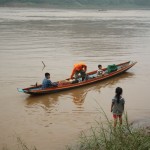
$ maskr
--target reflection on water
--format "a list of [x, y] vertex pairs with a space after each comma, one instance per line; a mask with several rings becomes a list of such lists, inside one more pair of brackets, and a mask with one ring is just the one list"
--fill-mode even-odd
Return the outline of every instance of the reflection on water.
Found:
[[32, 95], [26, 98], [26, 102], [28, 106], [40, 104], [44, 105], [45, 107], [42, 108], [49, 108], [56, 104], [58, 100], [59, 96], [57, 95], [50, 96], [48, 95], [44, 95], [32, 96]]
[[[117, 76], [100, 82], [101, 83], [97, 83], [90, 85], [85, 86], [87, 87], [82, 87], [77, 89], [73, 89], [68, 91], [59, 92], [59, 93], [50, 94], [35, 96], [30, 96], [26, 98], [26, 105], [29, 106], [41, 105], [41, 104], [45, 107], [43, 107], [46, 111], [49, 108], [55, 108], [55, 106], [59, 100], [64, 99], [66, 99], [69, 95], [69, 99], [70, 101], [72, 100], [74, 104], [78, 106], [78, 107], [83, 105], [87, 95], [89, 91], [92, 92], [92, 91], [101, 93], [100, 92], [102, 88], [113, 85], [122, 80], [125, 80], [134, 76], [134, 73], [126, 72], [125, 73]], [[29, 107], [27, 108], [31, 108], [33, 107]]]

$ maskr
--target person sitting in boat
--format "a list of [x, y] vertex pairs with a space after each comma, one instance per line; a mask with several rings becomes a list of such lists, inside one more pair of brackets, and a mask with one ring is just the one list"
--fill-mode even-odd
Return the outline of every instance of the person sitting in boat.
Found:
[[102, 65], [98, 65], [97, 76], [98, 77], [99, 77], [103, 76], [105, 72], [102, 70]]
[[[87, 65], [81, 62], [81, 63], [74, 64], [74, 69], [73, 67], [72, 73], [70, 78], [73, 79], [73, 75], [76, 81], [77, 80], [78, 82], [78, 78], [80, 78], [81, 76], [83, 82], [86, 77]], [[80, 73], [80, 77], [79, 75]]]
[[51, 87], [57, 87], [58, 85], [59, 84], [55, 82], [51, 82], [50, 77], [50, 73], [45, 73], [45, 77], [42, 83], [42, 89], [48, 88]]

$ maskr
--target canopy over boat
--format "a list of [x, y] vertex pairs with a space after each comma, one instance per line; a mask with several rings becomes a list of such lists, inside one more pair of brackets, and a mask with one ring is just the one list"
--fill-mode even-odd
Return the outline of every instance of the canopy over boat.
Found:
[[137, 62], [128, 61], [120, 64], [114, 65], [116, 64], [110, 65], [108, 65], [108, 67], [103, 69], [103, 70], [105, 73], [101, 76], [97, 76], [97, 70], [90, 72], [87, 73], [87, 77], [86, 80], [82, 81], [80, 77], [78, 80], [78, 82], [73, 82], [75, 81], [69, 78], [61, 81], [57, 81], [58, 85], [57, 87], [53, 87], [42, 89], [42, 85], [37, 85], [22, 89], [20, 88], [18, 88], [18, 91], [21, 92], [28, 94], [34, 95], [41, 94], [54, 93], [58, 92], [75, 88], [77, 88], [91, 84], [102, 81], [115, 76], [123, 73], [129, 69], [137, 63]]

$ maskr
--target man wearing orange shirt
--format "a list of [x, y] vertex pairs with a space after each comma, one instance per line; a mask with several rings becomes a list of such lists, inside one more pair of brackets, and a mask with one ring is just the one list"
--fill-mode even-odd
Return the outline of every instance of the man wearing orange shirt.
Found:
[[[82, 77], [82, 82], [86, 77], [87, 65], [83, 63], [76, 63], [78, 64], [74, 64], [74, 69], [73, 67], [72, 73], [70, 78], [71, 78], [72, 80], [74, 75], [76, 80], [80, 77]], [[81, 76], [79, 76], [80, 73]]]

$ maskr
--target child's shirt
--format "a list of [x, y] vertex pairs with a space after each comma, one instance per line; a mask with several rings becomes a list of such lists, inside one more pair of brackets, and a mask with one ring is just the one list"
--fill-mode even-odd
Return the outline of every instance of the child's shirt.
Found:
[[55, 82], [51, 82], [51, 80], [50, 80], [46, 78], [45, 78], [42, 83], [42, 89], [48, 88], [51, 87], [59, 85]]
[[103, 70], [102, 69], [98, 69], [97, 72], [97, 76], [102, 76], [103, 74]]
[[124, 110], [124, 106], [125, 102], [124, 98], [120, 97], [120, 99], [119, 103], [117, 103], [117, 99], [115, 96], [112, 100], [113, 105], [114, 103], [112, 110], [113, 114], [120, 115], [122, 114]]

